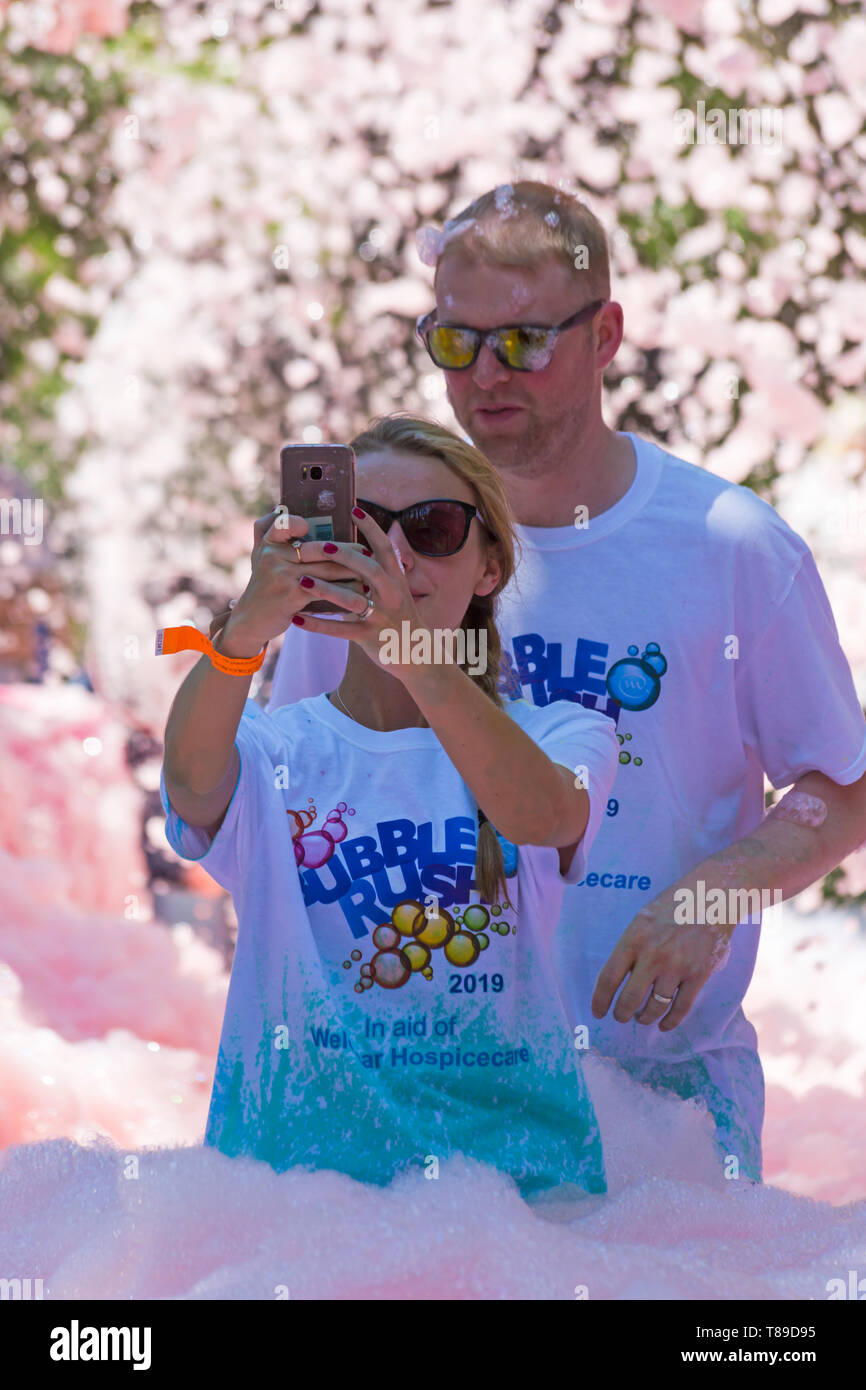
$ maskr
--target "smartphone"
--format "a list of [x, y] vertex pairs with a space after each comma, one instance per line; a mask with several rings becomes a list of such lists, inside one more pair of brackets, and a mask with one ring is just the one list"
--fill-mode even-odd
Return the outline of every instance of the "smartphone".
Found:
[[[305, 540], [357, 541], [357, 529], [351, 514], [355, 503], [355, 454], [351, 446], [338, 444], [285, 444], [280, 451], [281, 485], [281, 502], [292, 514], [304, 517], [310, 524]], [[347, 615], [347, 611], [328, 600], [312, 600], [301, 612]]]

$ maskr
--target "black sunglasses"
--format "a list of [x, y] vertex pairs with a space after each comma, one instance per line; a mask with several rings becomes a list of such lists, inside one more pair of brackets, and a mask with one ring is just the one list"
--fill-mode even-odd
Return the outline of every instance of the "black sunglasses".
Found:
[[504, 365], [515, 371], [541, 371], [549, 365], [559, 334], [592, 318], [607, 301], [599, 298], [557, 325], [545, 326], [515, 324], [487, 330], [458, 325], [435, 324], [436, 308], [419, 317], [416, 324], [416, 333], [436, 365], [447, 370], [461, 371], [471, 367], [477, 358], [482, 342], [486, 342], [498, 360]]
[[418, 554], [440, 558], [457, 553], [466, 542], [473, 517], [477, 516], [492, 538], [497, 539], [483, 521], [477, 507], [469, 503], [452, 499], [428, 499], [396, 511], [358, 497], [357, 504], [387, 533], [395, 520], [399, 522], [409, 544]]

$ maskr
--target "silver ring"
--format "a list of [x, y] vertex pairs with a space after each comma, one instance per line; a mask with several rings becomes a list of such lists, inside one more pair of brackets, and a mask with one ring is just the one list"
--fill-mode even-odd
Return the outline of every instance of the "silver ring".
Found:
[[659, 1002], [666, 1004], [672, 1003], [673, 996], [669, 997], [664, 997], [653, 991], [652, 997]]
[[368, 595], [367, 600], [367, 607], [363, 614], [356, 620], [359, 622], [365, 621], [373, 610], [374, 606], [373, 600]]
[[299, 538], [295, 538], [290, 543], [295, 552], [296, 558], [296, 562], [301, 564], [299, 552], [302, 542]]

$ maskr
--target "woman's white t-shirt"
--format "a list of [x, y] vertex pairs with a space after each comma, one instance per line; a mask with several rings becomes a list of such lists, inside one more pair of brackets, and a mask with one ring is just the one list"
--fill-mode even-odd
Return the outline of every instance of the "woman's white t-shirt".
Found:
[[539, 709], [522, 700], [506, 702], [506, 711], [555, 762], [578, 770], [590, 798], [590, 823], [563, 877], [557, 847], [505, 845], [507, 898], [485, 905], [474, 885], [478, 805], [430, 727], [380, 732], [355, 723], [321, 695], [267, 712], [248, 699], [236, 737], [241, 774], [217, 836], [185, 823], [171, 805], [161, 776], [168, 841], [180, 856], [198, 861], [234, 898], [239, 928], [205, 1139], [228, 1154], [252, 1154], [281, 1171], [296, 1164], [343, 1171], [360, 1180], [384, 1185], [402, 1168], [460, 1152], [512, 1174], [525, 1196], [565, 1182], [595, 1193], [606, 1189], [598, 1126], [580, 1067], [580, 1040], [571, 1034], [550, 953], [565, 886], [585, 877], [588, 850], [600, 826], [617, 769], [618, 747], [613, 722], [604, 715], [563, 701]]

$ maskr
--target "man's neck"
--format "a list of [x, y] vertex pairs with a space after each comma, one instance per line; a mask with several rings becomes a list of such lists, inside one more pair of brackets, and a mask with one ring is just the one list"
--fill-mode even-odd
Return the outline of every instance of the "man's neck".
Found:
[[555, 456], [535, 458], [535, 467], [529, 471], [508, 468], [504, 463], [498, 465], [516, 521], [523, 526], [549, 528], [575, 525], [576, 508], [586, 508], [585, 516], [588, 520], [605, 512], [621, 500], [633, 483], [637, 465], [632, 441], [599, 423], [600, 427], [594, 437], [582, 432], [577, 452], [553, 450]]

